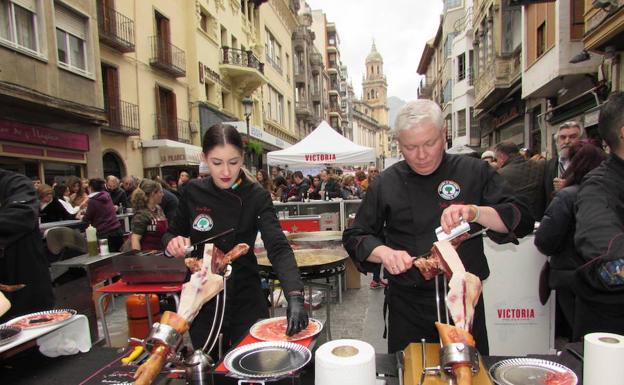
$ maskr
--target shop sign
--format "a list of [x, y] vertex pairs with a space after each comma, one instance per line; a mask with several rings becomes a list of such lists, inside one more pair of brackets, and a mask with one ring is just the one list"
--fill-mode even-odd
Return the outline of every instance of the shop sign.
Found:
[[336, 154], [305, 154], [304, 157], [305, 161], [308, 162], [329, 161], [335, 161], [336, 159]]
[[89, 151], [89, 139], [87, 134], [68, 132], [41, 126], [37, 126], [18, 122], [4, 120], [0, 120], [0, 140], [4, 140], [23, 143], [76, 150], [85, 152]]
[[503, 114], [501, 116], [494, 118], [493, 122], [495, 127], [498, 128], [519, 117], [520, 115], [519, 107], [516, 104]]
[[160, 148], [160, 162], [165, 165], [169, 165], [176, 164], [180, 165], [185, 164], [199, 164], [201, 160], [201, 151], [197, 151], [189, 149], [182, 147], [172, 147], [168, 148]]

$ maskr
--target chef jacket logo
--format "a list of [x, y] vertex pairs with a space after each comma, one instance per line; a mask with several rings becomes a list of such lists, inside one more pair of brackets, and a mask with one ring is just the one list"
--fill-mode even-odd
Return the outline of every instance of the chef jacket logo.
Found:
[[210, 231], [213, 227], [214, 224], [212, 219], [209, 215], [205, 214], [200, 214], [194, 219], [192, 227], [197, 231], [206, 232]]
[[439, 184], [438, 189], [438, 193], [443, 199], [448, 200], [452, 200], [458, 197], [460, 193], [460, 188], [459, 184], [454, 181], [449, 180], [445, 180]]

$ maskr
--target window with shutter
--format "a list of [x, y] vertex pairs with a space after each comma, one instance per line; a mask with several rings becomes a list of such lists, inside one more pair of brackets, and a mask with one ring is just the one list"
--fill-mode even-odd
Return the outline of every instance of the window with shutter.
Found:
[[55, 12], [57, 51], [58, 59], [61, 66], [87, 75], [89, 71], [87, 64], [87, 19], [59, 4], [55, 2]]

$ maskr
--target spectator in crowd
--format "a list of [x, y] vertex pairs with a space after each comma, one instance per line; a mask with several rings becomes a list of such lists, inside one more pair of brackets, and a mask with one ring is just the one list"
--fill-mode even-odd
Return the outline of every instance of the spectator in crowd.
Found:
[[283, 176], [279, 175], [273, 180], [273, 185], [274, 189], [272, 194], [272, 199], [275, 201], [284, 201], [288, 193], [289, 189], [288, 184], [286, 180]]
[[86, 208], [88, 199], [88, 195], [86, 191], [83, 186], [81, 179], [77, 177], [70, 177], [68, 180], [68, 186], [70, 190], [70, 204], [75, 207], [80, 207], [80, 209]]
[[125, 192], [127, 197], [131, 197], [132, 194], [137, 185], [133, 177], [131, 176], [124, 176], [122, 179], [121, 183], [121, 187], [124, 191]]
[[133, 193], [131, 198], [134, 211], [135, 209], [131, 224], [131, 246], [133, 250], [164, 250], [161, 240], [168, 228], [168, 221], [162, 209], [159, 205], [163, 199], [164, 191], [160, 183], [148, 179], [144, 179]]
[[582, 140], [570, 145], [569, 150], [570, 164], [562, 176], [564, 180], [565, 187], [557, 193], [547, 208], [536, 233], [534, 242], [537, 248], [544, 254], [550, 256], [547, 268], [542, 270], [549, 276], [543, 276], [541, 285], [545, 285], [544, 289], [539, 292], [546, 294], [541, 300], [545, 304], [548, 295], [552, 289], [556, 290], [556, 328], [557, 336], [572, 338], [572, 329], [574, 322], [575, 296], [573, 291], [575, 270], [585, 263], [577, 253], [574, 244], [574, 235], [576, 226], [574, 206], [581, 183], [586, 174], [601, 164], [606, 157], [604, 151], [589, 141]]
[[528, 160], [532, 157], [533, 153], [532, 150], [526, 147], [522, 147], [524, 148], [520, 148], [519, 153], [524, 159]]
[[584, 137], [584, 131], [581, 125], [577, 122], [573, 121], [569, 121], [560, 125], [555, 136], [557, 151], [557, 156], [553, 156], [551, 160], [547, 162], [544, 180], [545, 202], [548, 205], [557, 191], [561, 189], [563, 180], [561, 177], [569, 163], [569, 158], [567, 154], [568, 147], [574, 142]]
[[273, 184], [266, 171], [262, 169], [259, 169], [256, 174], [256, 179], [260, 185], [268, 191], [271, 192], [273, 191]]
[[355, 174], [355, 182], [361, 190], [361, 185], [364, 180], [366, 180], [366, 174], [364, 171], [360, 170], [357, 170]]
[[282, 171], [279, 167], [275, 166], [271, 168], [271, 179], [274, 180], [279, 176], [284, 176], [282, 175]]
[[53, 188], [46, 184], [41, 184], [37, 190], [39, 201], [39, 215], [41, 219], [41, 223], [55, 222], [59, 221], [75, 219], [75, 212], [73, 215], [66, 210], [64, 206], [55, 196]]
[[179, 200], [177, 196], [171, 191], [169, 185], [160, 178], [156, 177], [152, 179], [161, 185], [163, 193], [163, 196], [160, 205], [169, 223], [172, 222], [176, 212], [179, 204]]
[[121, 224], [116, 215], [116, 211], [109, 194], [105, 190], [105, 180], [98, 178], [90, 180], [89, 185], [92, 192], [89, 197], [87, 208], [82, 220], [89, 223], [96, 228], [98, 239], [108, 239], [109, 250], [114, 252], [119, 251], [123, 242], [123, 232]]
[[624, 277], [621, 272], [624, 268], [624, 197], [621, 190], [624, 182], [624, 92], [616, 92], [601, 107], [598, 126], [600, 135], [610, 148], [610, 154], [607, 160], [587, 175], [580, 188], [576, 203], [576, 220], [575, 243], [576, 249], [585, 264], [577, 271], [574, 291], [576, 295], [573, 339], [581, 339], [585, 334], [598, 331], [624, 334]]
[[89, 183], [89, 179], [87, 178], [81, 178], [80, 180], [82, 185], [83, 191], [88, 195], [91, 193]]
[[31, 177], [32, 184], [33, 182], [33, 187], [34, 187], [36, 191], [42, 183], [41, 179], [38, 177], [33, 177], [32, 179]]
[[531, 157], [530, 160], [537, 161], [546, 161], [546, 159], [542, 154], [538, 153], [537, 153]]
[[524, 199], [530, 210], [535, 220], [539, 221], [542, 217], [544, 210], [543, 182], [544, 176], [545, 162], [531, 161], [524, 158], [520, 153], [518, 147], [514, 142], [506, 141], [496, 145], [495, 150], [499, 173], [511, 186], [515, 192], [517, 198]]
[[313, 200], [317, 200], [321, 199], [320, 190], [321, 184], [320, 175], [317, 175], [312, 177], [312, 182], [310, 186], [308, 191], [308, 195], [309, 199]]
[[489, 164], [496, 169], [498, 166], [496, 160], [495, 154], [492, 150], [487, 150], [482, 153], [481, 158], [481, 159], [485, 161]]
[[72, 206], [69, 202], [69, 194], [70, 196], [69, 188], [66, 184], [60, 183], [53, 187], [54, 192], [54, 196], [64, 207], [70, 214], [77, 218], [76, 214], [78, 214], [80, 210], [80, 207], [76, 207]]
[[336, 179], [330, 174], [329, 170], [325, 169], [320, 172], [321, 186], [320, 193], [321, 199], [325, 199], [326, 194], [330, 198], [336, 198], [341, 196], [341, 191], [340, 186]]
[[181, 196], [183, 193], [187, 183], [191, 178], [191, 177], [188, 171], [184, 170], [179, 173], [177, 184], [177, 190]]
[[210, 174], [210, 170], [206, 162], [202, 161], [201, 161], [198, 168], [198, 178], [200, 179], [208, 177]]
[[379, 173], [378, 168], [374, 165], [370, 165], [368, 168], [367, 172], [367, 176], [366, 180], [362, 181], [361, 186], [362, 191], [366, 191], [372, 182], [372, 181], [378, 177]]
[[165, 181], [169, 187], [169, 191], [176, 195], [176, 196], [179, 200], [181, 196], [181, 193], [177, 190], [178, 184], [178, 179], [171, 175], [167, 175], [166, 177], [165, 175]]
[[289, 194], [288, 201], [303, 201], [306, 196], [307, 196], [309, 188], [309, 184], [301, 171], [295, 171], [293, 174], [293, 186]]
[[113, 175], [109, 175], [106, 179], [106, 190], [110, 193], [113, 204], [117, 209], [120, 207], [125, 208], [129, 207], [129, 201], [128, 197], [125, 192], [120, 186], [119, 179]]
[[37, 195], [32, 182], [26, 176], [6, 170], [0, 168], [0, 283], [14, 285], [24, 283], [25, 287], [20, 290], [4, 294], [11, 304], [11, 308], [6, 313], [0, 317], [0, 323], [6, 322], [16, 317], [30, 313], [52, 309], [54, 305], [54, 299], [49, 271], [38, 222], [39, 206]]
[[341, 195], [342, 199], [360, 199], [360, 188], [355, 183], [355, 179], [353, 175], [348, 174], [343, 176], [341, 190]]

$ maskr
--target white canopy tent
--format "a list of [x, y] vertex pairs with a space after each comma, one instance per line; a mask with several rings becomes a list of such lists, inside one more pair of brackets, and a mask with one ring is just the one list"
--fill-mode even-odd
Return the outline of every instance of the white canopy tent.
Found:
[[318, 127], [307, 136], [299, 142], [285, 149], [274, 151], [267, 153], [267, 160], [269, 165], [287, 165], [290, 167], [309, 167], [313, 165], [326, 164], [368, 164], [376, 161], [374, 149], [368, 147], [357, 145], [334, 130], [327, 122], [323, 121]]

